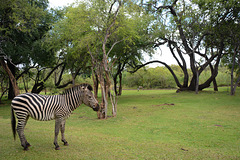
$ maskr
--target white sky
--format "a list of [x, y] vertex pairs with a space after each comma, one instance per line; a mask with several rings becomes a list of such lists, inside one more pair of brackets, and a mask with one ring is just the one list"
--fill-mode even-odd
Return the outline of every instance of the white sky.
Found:
[[48, 0], [50, 5], [50, 7], [54, 8], [59, 7], [68, 6], [68, 5], [73, 3], [74, 2], [76, 1], [74, 0]]
[[[177, 64], [177, 63], [173, 57], [172, 56], [170, 51], [167, 46], [161, 46], [161, 51], [158, 49], [155, 55], [150, 59], [150, 58], [147, 54], [145, 57], [145, 62], [147, 62], [151, 60], [157, 60], [162, 61], [168, 64], [169, 65], [173, 64]], [[49, 0], [50, 7], [55, 8], [60, 7], [67, 6], [73, 3], [74, 2], [76, 1], [74, 0]], [[162, 65], [158, 63], [154, 63], [147, 66], [152, 67], [153, 67], [153, 68], [158, 66], [162, 66]]]

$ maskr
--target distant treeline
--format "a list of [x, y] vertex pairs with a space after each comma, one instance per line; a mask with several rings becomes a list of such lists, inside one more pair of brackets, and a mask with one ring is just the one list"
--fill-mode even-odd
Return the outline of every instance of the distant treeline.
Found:
[[[145, 89], [152, 89], [173, 88], [177, 88], [176, 84], [173, 77], [169, 71], [166, 67], [158, 67], [154, 68], [143, 68], [132, 74], [126, 71], [123, 72], [123, 78], [122, 83], [123, 89], [137, 89], [140, 85]], [[216, 78], [218, 86], [230, 86], [230, 70], [226, 67], [219, 67], [218, 77]], [[45, 88], [42, 92], [42, 94], [53, 94], [61, 93], [65, 89], [57, 89], [54, 84], [56, 80], [54, 76], [51, 76], [44, 84]], [[30, 78], [26, 76], [18, 80], [18, 85], [22, 93], [26, 92], [26, 91], [30, 92], [35, 82]], [[76, 77], [75, 82], [76, 84], [85, 83], [93, 84], [91, 74], [85, 75], [87, 74], [83, 74]], [[175, 65], [170, 66], [176, 74], [180, 81], [183, 79], [183, 74], [179, 66]], [[205, 81], [209, 77], [211, 73], [210, 69], [206, 69], [200, 76], [200, 84]], [[8, 87], [8, 79], [1, 77], [1, 93], [3, 93], [4, 89]], [[69, 73], [65, 73], [62, 78], [63, 78], [62, 83], [66, 83], [67, 81], [71, 80], [72, 76]], [[68, 85], [67, 88], [71, 87], [71, 85]], [[191, 73], [189, 70], [189, 76]], [[1, 95], [1, 99], [2, 97], [4, 95]], [[7, 92], [4, 93], [7, 95]]]
[[[141, 86], [146, 89], [153, 89], [172, 88], [176, 88], [176, 84], [173, 77], [170, 73], [168, 69], [165, 67], [157, 67], [155, 68], [143, 68], [132, 74], [126, 71], [123, 72], [123, 78], [122, 82], [123, 88], [137, 88]], [[218, 86], [225, 86], [230, 85], [230, 72], [228, 68], [224, 67], [220, 67], [218, 75], [216, 79], [217, 81]], [[94, 84], [92, 82], [92, 77], [90, 76], [84, 75], [79, 75], [75, 80], [75, 84], [86, 83]], [[53, 76], [46, 82], [45, 86], [47, 90], [53, 93], [55, 92], [59, 92], [60, 90], [55, 88], [54, 86], [54, 82], [55, 80]], [[183, 74], [179, 66], [175, 65], [170, 66], [176, 74], [181, 82], [183, 78]], [[210, 69], [206, 69], [200, 76], [200, 85], [202, 83], [201, 82], [205, 82], [208, 77], [209, 79], [209, 77], [211, 73]], [[64, 83], [68, 81], [73, 77], [67, 73], [63, 74], [63, 78], [62, 82]], [[25, 79], [25, 85], [28, 84], [27, 89], [31, 89], [34, 82], [29, 79], [27, 84]], [[18, 83], [21, 90], [24, 90], [24, 84], [21, 79]], [[189, 74], [191, 75], [191, 73], [189, 70]], [[69, 87], [72, 85], [68, 86]]]
[[[143, 68], [139, 70], [135, 73], [133, 74], [126, 72], [124, 72], [123, 77], [123, 86], [126, 88], [137, 88], [138, 86], [142, 86], [143, 88], [150, 89], [172, 88], [173, 88], [177, 87], [173, 77], [169, 71], [166, 67], [157, 67], [155, 68]], [[219, 70], [217, 78], [216, 78], [218, 86], [225, 86], [230, 85], [230, 72], [228, 68], [224, 67], [219, 67]], [[210, 77], [211, 73], [210, 69], [208, 67], [200, 76], [200, 84], [204, 82]], [[183, 79], [183, 74], [180, 67], [176, 65], [172, 65], [171, 67], [176, 74], [180, 81], [184, 80]], [[191, 75], [191, 73], [189, 70], [189, 75]]]

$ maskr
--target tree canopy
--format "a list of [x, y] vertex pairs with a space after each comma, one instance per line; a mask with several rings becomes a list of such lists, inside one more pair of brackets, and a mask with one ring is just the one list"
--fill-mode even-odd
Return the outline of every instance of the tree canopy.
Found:
[[[178, 0], [171, 1], [167, 0], [159, 1], [152, 0], [142, 4], [150, 12], [154, 14], [155, 18], [153, 22], [154, 30], [160, 30], [155, 42], [157, 47], [163, 44], [167, 44], [173, 57], [181, 68], [184, 74], [183, 82], [180, 82], [171, 68], [166, 62], [156, 61], [151, 61], [154, 62], [160, 63], [166, 66], [174, 77], [176, 83], [180, 90], [201, 90], [208, 87], [213, 81], [215, 90], [217, 90], [216, 77], [218, 73], [218, 68], [221, 59], [224, 55], [228, 55], [229, 40], [233, 38], [232, 36], [226, 33], [230, 28], [235, 30], [235, 26], [239, 26], [239, 2], [235, 0], [229, 1], [220, 1], [196, 0], [192, 1]], [[211, 76], [206, 81], [199, 85], [199, 77], [206, 67], [210, 67], [212, 72]], [[183, 56], [184, 54], [188, 56], [192, 74], [191, 78], [187, 71], [186, 59]], [[136, 65], [136, 70], [150, 63], [149, 61], [148, 63], [140, 65]], [[233, 30], [234, 34], [239, 35], [238, 31]], [[198, 61], [197, 56], [202, 58]]]
[[[8, 0], [5, 2], [1, 1], [0, 10], [0, 38], [1, 66], [6, 69], [15, 84], [19, 76], [29, 72], [30, 68], [33, 67], [37, 70], [33, 72], [36, 76], [34, 89], [36, 93], [44, 89], [44, 84], [51, 75], [58, 70], [59, 76], [55, 83], [55, 86], [62, 87], [74, 82], [77, 76], [82, 73], [92, 75], [96, 94], [98, 83], [101, 84], [102, 93], [107, 95], [111, 85], [114, 84], [115, 91], [115, 95], [121, 95], [122, 72], [127, 68], [129, 72], [135, 72], [142, 67], [152, 63], [161, 63], [169, 70], [175, 81], [176, 85], [181, 91], [186, 90], [196, 91], [209, 87], [212, 82], [216, 91], [217, 89], [217, 83], [216, 79], [220, 62], [232, 67], [232, 72], [239, 70], [239, 42], [240, 33], [239, 20], [240, 3], [236, 0], [194, 0], [190, 1], [184, 0], [162, 0], [132, 1], [110, 0], [103, 1], [99, 0], [77, 1], [70, 6], [59, 10], [49, 9], [47, 0]], [[170, 51], [171, 55], [176, 61], [184, 77], [179, 79], [175, 70], [166, 62], [159, 61], [154, 60], [143, 64], [144, 54], [153, 55], [157, 47], [161, 47], [161, 45], [167, 45]], [[60, 84], [64, 72], [70, 73], [73, 79], [65, 84]], [[198, 80], [205, 69], [211, 69], [211, 74], [204, 82]], [[16, 68], [21, 69], [22, 73], [16, 76]], [[237, 76], [235, 85], [240, 81]], [[121, 84], [117, 92], [117, 83]], [[187, 61], [189, 61], [190, 66], [187, 66]], [[46, 74], [47, 68], [51, 68]], [[106, 103], [106, 99], [102, 101]], [[191, 73], [188, 70], [190, 67]], [[186, 55], [188, 59], [183, 56]]]

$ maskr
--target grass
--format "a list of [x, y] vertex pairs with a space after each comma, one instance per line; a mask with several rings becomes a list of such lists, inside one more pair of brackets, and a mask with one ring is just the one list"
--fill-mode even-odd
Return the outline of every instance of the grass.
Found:
[[[197, 95], [191, 92], [175, 93], [175, 90], [143, 90], [139, 91], [133, 90], [124, 90], [122, 96], [118, 98], [118, 113], [117, 117], [104, 120], [98, 120], [95, 112], [85, 106], [80, 106], [71, 116], [66, 123], [66, 137], [70, 145], [67, 147], [60, 143], [61, 150], [55, 151], [53, 143], [54, 131], [54, 121], [42, 122], [29, 119], [28, 123], [25, 130], [26, 137], [32, 146], [29, 151], [23, 151], [18, 137], [14, 142], [10, 125], [10, 102], [5, 100], [4, 105], [0, 105], [0, 151], [1, 159], [103, 159], [240, 159], [240, 93], [235, 96], [230, 96], [227, 88], [220, 88], [220, 92], [214, 92], [210, 89], [201, 92]], [[236, 90], [238, 94], [240, 90]]]

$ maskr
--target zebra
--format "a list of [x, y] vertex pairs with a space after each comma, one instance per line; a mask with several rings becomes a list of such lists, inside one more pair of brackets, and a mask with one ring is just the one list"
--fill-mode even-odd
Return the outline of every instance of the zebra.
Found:
[[77, 107], [83, 103], [88, 106], [92, 108], [94, 111], [98, 111], [100, 107], [99, 106], [98, 102], [91, 91], [92, 91], [91, 85], [84, 83], [65, 90], [62, 94], [58, 95], [54, 95], [50, 96], [31, 93], [25, 93], [17, 96], [12, 100], [11, 107], [11, 122], [13, 135], [15, 141], [16, 137], [16, 123], [15, 114], [18, 119], [17, 130], [20, 140], [22, 146], [26, 151], [31, 146], [26, 139], [24, 133], [24, 128], [30, 116], [31, 117], [36, 120], [43, 121], [47, 121], [55, 119], [55, 136], [54, 140], [55, 150], [59, 150], [60, 148], [57, 142], [57, 138], [59, 133], [59, 128], [61, 131], [62, 139], [61, 139], [65, 146], [69, 144], [65, 139], [64, 133], [65, 129], [65, 125], [66, 119], [70, 116], [71, 112], [77, 108]]

